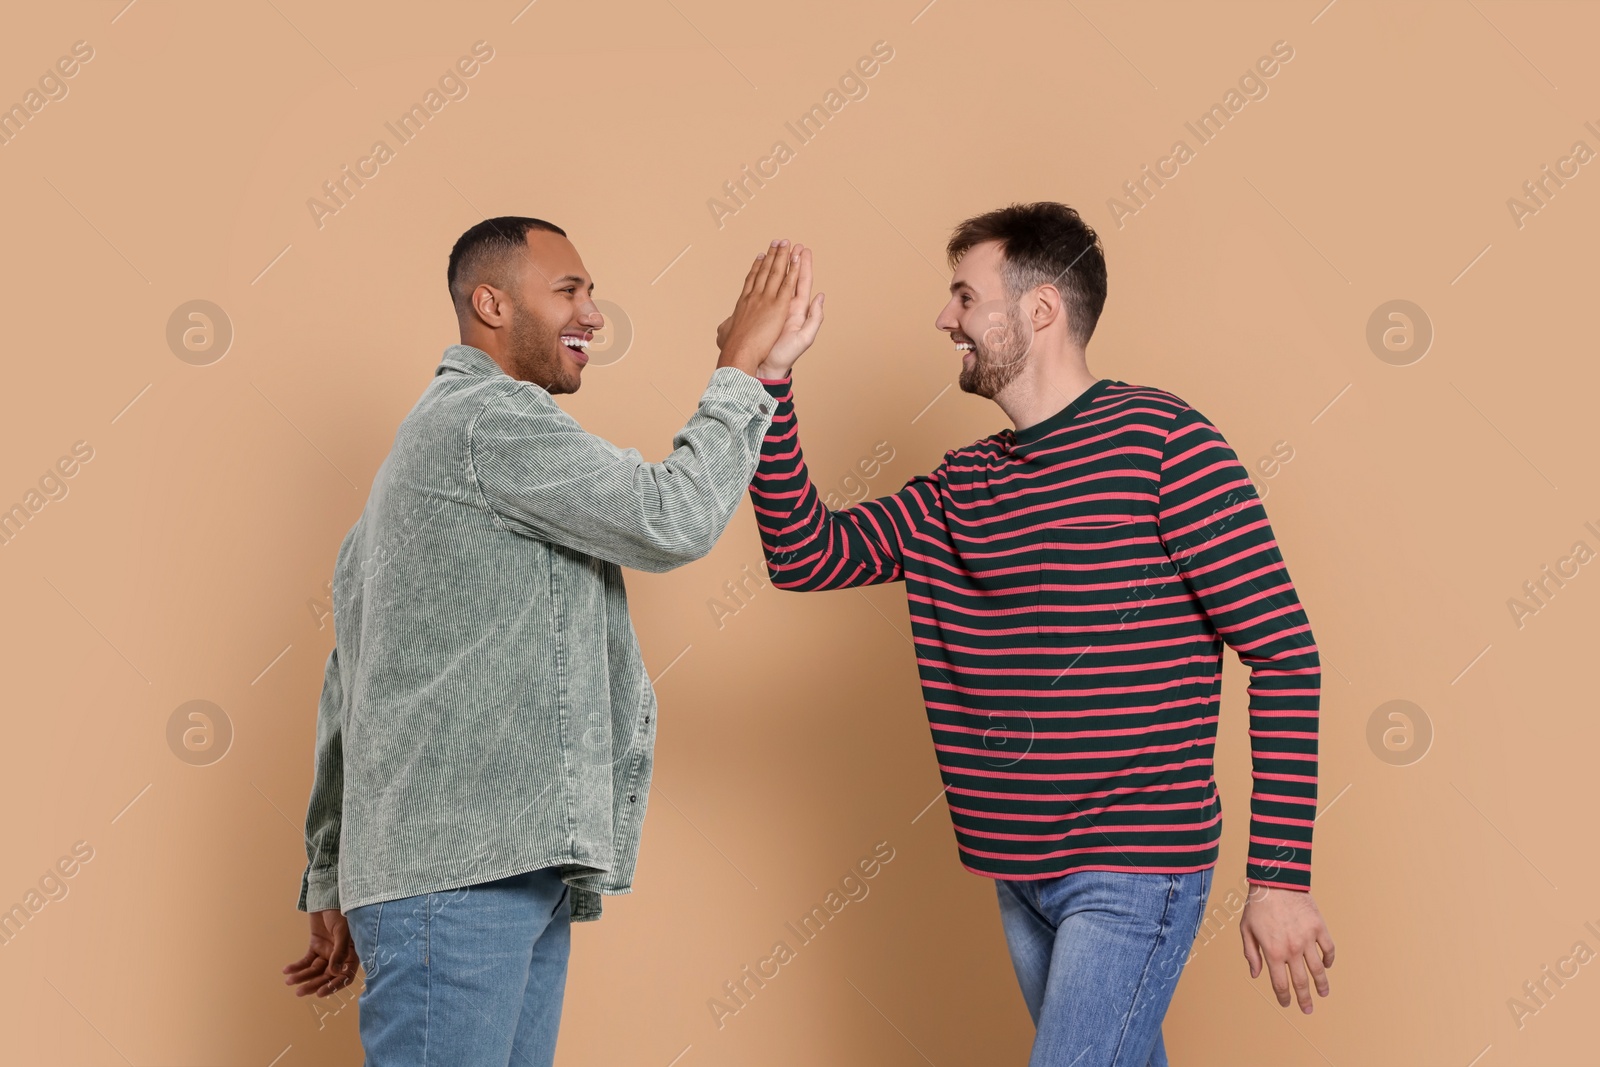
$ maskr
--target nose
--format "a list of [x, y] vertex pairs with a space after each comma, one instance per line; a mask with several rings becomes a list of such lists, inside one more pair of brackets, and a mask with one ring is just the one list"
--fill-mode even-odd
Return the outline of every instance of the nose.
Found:
[[959, 320], [953, 312], [953, 302], [946, 304], [937, 317], [934, 324], [936, 329], [947, 332], [951, 332], [959, 328]]
[[581, 309], [577, 321], [587, 329], [596, 330], [601, 329], [604, 325], [604, 317], [595, 304], [591, 301], [585, 303]]

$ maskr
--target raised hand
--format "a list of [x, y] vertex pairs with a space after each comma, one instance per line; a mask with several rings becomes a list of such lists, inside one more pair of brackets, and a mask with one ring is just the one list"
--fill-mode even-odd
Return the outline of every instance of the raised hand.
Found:
[[796, 245], [791, 248], [787, 240], [778, 240], [758, 256], [751, 267], [733, 313], [718, 332], [721, 354], [717, 366], [732, 366], [753, 375], [771, 352], [788, 320], [799, 280], [802, 246]]
[[761, 378], [778, 379], [788, 377], [795, 362], [813, 344], [822, 323], [824, 294], [811, 295], [812, 273], [812, 252], [810, 248], [800, 247], [799, 253], [797, 285], [780, 335], [756, 375]]

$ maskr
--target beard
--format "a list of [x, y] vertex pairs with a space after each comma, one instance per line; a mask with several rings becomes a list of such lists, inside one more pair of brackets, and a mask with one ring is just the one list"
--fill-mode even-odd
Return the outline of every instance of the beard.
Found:
[[579, 374], [562, 356], [559, 328], [542, 322], [516, 298], [512, 297], [513, 315], [507, 338], [509, 360], [517, 372], [516, 377], [539, 384], [552, 394], [574, 393], [582, 383]]
[[1015, 304], [1007, 304], [1005, 327], [985, 330], [982, 338], [973, 338], [973, 361], [970, 367], [963, 367], [958, 383], [963, 391], [991, 399], [1016, 378], [1024, 368], [1031, 339], [1029, 325]]

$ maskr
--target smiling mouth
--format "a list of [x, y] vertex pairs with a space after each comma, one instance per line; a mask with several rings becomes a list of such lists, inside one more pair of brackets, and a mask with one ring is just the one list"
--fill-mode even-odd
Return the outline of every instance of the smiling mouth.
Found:
[[560, 338], [562, 344], [573, 354], [580, 366], [589, 362], [586, 350], [590, 342], [584, 338], [576, 336], [564, 335]]
[[964, 357], [974, 352], [975, 348], [974, 344], [969, 341], [957, 341], [955, 344], [955, 349], [958, 355]]

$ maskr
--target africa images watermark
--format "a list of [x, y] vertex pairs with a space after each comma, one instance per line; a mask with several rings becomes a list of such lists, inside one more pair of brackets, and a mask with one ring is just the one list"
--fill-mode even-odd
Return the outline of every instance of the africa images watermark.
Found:
[[395, 120], [384, 124], [386, 130], [395, 138], [396, 146], [392, 148], [385, 139], [374, 140], [367, 155], [356, 160], [353, 171], [351, 164], [344, 164], [336, 177], [324, 182], [322, 188], [327, 202], [315, 196], [307, 199], [306, 206], [318, 230], [324, 229], [326, 218], [342, 211], [365, 185], [381, 173], [381, 167], [396, 158], [398, 148], [410, 143], [448, 103], [465, 99], [470, 91], [469, 83], [495, 55], [494, 48], [480, 39], [471, 46], [471, 55], [463, 55], [437, 79], [437, 87], [430, 86], [423, 95], [421, 102], [415, 102]]
[[68, 881], [79, 873], [83, 865], [91, 861], [95, 854], [93, 846], [81, 839], [73, 844], [70, 855], [63, 855], [38, 878], [37, 889], [30, 888], [18, 903], [14, 903], [9, 909], [0, 913], [0, 946], [8, 946], [22, 931], [49, 903], [64, 900], [70, 891]]
[[[1536, 979], [1526, 980], [1522, 986], [1523, 997], [1507, 997], [1506, 1006], [1519, 1031], [1525, 1027], [1527, 1020], [1547, 1008], [1567, 982], [1577, 977], [1585, 965], [1596, 958], [1596, 951], [1583, 939], [1574, 943], [1570, 952], [1553, 964], [1543, 964]], [[1584, 922], [1584, 929], [1600, 939], [1600, 929], [1593, 920]]]
[[1146, 207], [1157, 191], [1181, 173], [1181, 167], [1196, 158], [1198, 147], [1211, 143], [1251, 101], [1265, 100], [1269, 92], [1268, 81], [1280, 72], [1281, 66], [1294, 58], [1294, 49], [1286, 40], [1273, 43], [1270, 55], [1263, 55], [1238, 79], [1237, 88], [1229, 88], [1222, 98], [1193, 122], [1185, 122], [1184, 127], [1196, 140], [1196, 146], [1191, 147], [1187, 140], [1180, 138], [1173, 143], [1167, 155], [1141, 168], [1141, 176], [1123, 183], [1126, 200], [1113, 196], [1105, 203], [1118, 229], [1122, 229], [1127, 219]]
[[[819, 103], [815, 103], [795, 121], [783, 123], [785, 128], [795, 139], [797, 146], [804, 146], [820, 134], [830, 120], [837, 115], [851, 102], [865, 99], [869, 91], [867, 81], [879, 73], [881, 66], [894, 58], [894, 49], [887, 41], [879, 40], [872, 45], [871, 54], [861, 57], [838, 78], [837, 89], [829, 88]], [[737, 178], [723, 183], [723, 198], [710, 197], [706, 203], [712, 219], [720, 231], [726, 220], [747, 206], [754, 193], [779, 174], [781, 167], [796, 158], [796, 150], [784, 140], [776, 140], [767, 154], [752, 165], [743, 165]]]
[[[1571, 146], [1568, 154], [1557, 159], [1553, 170], [1550, 164], [1543, 164], [1540, 175], [1523, 183], [1523, 199], [1515, 196], [1507, 198], [1506, 203], [1512, 222], [1519, 231], [1524, 227], [1528, 218], [1539, 213], [1568, 181], [1578, 176], [1581, 168], [1596, 157], [1596, 152], [1582, 140], [1577, 140]], [[1600, 128], [1592, 120], [1584, 122], [1584, 128], [1600, 139]]]
[[[1522, 597], [1509, 597], [1506, 603], [1513, 622], [1518, 630], [1524, 629], [1527, 619], [1540, 613], [1566, 584], [1581, 573], [1580, 568], [1596, 557], [1596, 551], [1581, 539], [1574, 542], [1567, 555], [1558, 558], [1554, 564], [1544, 563], [1537, 578], [1524, 581]], [[1592, 522], [1586, 522], [1583, 528], [1600, 539], [1600, 529]]]
[[79, 40], [71, 46], [70, 54], [62, 55], [36, 80], [37, 88], [30, 87], [19, 100], [0, 112], [0, 147], [8, 146], [48, 104], [66, 99], [70, 90], [67, 80], [76, 76], [84, 65], [96, 56], [92, 45], [85, 40]]
[[49, 502], [64, 500], [70, 492], [69, 480], [80, 472], [81, 466], [91, 461], [96, 453], [93, 446], [84, 439], [73, 443], [70, 455], [63, 455], [38, 478], [38, 489], [30, 488], [19, 501], [8, 508], [0, 508], [0, 547], [8, 546]]
[[[869, 883], [897, 854], [886, 839], [875, 844], [872, 853], [858, 861], [840, 878], [838, 888], [830, 888], [819, 904], [815, 904], [797, 923], [787, 922], [783, 926], [792, 935], [798, 948], [810, 944], [850, 903], [864, 901], [870, 892]], [[742, 967], [737, 978], [722, 983], [726, 999], [715, 997], [708, 998], [707, 1007], [719, 1030], [724, 1028], [727, 1019], [748, 1007], [755, 994], [782, 973], [781, 968], [798, 957], [797, 949], [781, 938], [774, 943], [769, 954], [754, 964]]]

